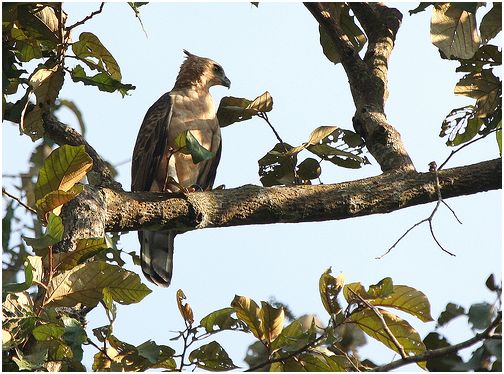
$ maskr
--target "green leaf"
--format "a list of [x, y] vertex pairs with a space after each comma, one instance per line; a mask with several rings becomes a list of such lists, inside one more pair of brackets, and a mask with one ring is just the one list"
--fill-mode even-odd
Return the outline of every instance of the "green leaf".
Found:
[[[84, 60], [89, 66], [94, 68], [107, 75], [112, 79], [120, 82], [122, 78], [119, 66], [117, 62], [107, 49], [103, 45], [96, 35], [88, 32], [82, 32], [79, 37], [79, 41], [72, 44], [72, 50], [78, 58]], [[91, 59], [95, 59], [99, 62], [96, 63]]]
[[409, 11], [409, 15], [411, 16], [411, 15], [419, 13], [425, 11], [425, 9], [431, 5], [432, 5], [436, 4], [432, 2], [420, 2], [420, 4], [414, 9]]
[[501, 81], [493, 73], [491, 69], [484, 69], [480, 72], [474, 72], [466, 75], [456, 84], [454, 92], [457, 95], [462, 95], [476, 99], [476, 113], [477, 117], [482, 118], [487, 117], [495, 111], [501, 102], [502, 91], [501, 90]]
[[191, 155], [193, 163], [196, 164], [202, 161], [211, 159], [216, 156], [214, 153], [204, 148], [192, 134], [190, 130], [185, 130], [178, 135], [175, 140], [175, 144], [179, 147], [181, 152]]
[[33, 282], [33, 266], [29, 260], [25, 260], [24, 265], [24, 269], [25, 281], [21, 283], [15, 283], [7, 284], [3, 285], [2, 290], [2, 294], [9, 293], [16, 293], [25, 291], [30, 288]]
[[202, 319], [200, 323], [205, 329], [209, 333], [224, 330], [247, 330], [246, 325], [241, 321], [231, 316], [235, 313], [235, 309], [231, 307], [227, 307], [213, 312], [208, 315]]
[[59, 215], [62, 205], [63, 205], [72, 200], [77, 196], [83, 191], [84, 187], [83, 185], [74, 185], [67, 191], [58, 190], [49, 192], [43, 197], [36, 202], [36, 206], [38, 210], [39, 217], [42, 221], [46, 214], [55, 210], [55, 214]]
[[33, 308], [33, 302], [27, 291], [15, 293], [10, 293], [6, 295], [5, 300], [2, 304], [3, 317], [2, 322], [2, 329], [9, 333], [14, 344], [19, 345], [23, 344], [33, 335], [31, 334], [37, 320]]
[[69, 270], [82, 263], [105, 249], [113, 247], [109, 239], [106, 235], [105, 237], [94, 238], [78, 239], [76, 247], [72, 252], [64, 253], [57, 253], [53, 254], [53, 266], [59, 270]]
[[11, 200], [5, 207], [5, 214], [2, 220], [2, 248], [4, 252], [8, 251], [12, 226], [12, 221], [14, 218], [14, 207], [13, 209], [14, 200]]
[[44, 249], [61, 241], [63, 235], [64, 227], [61, 218], [53, 213], [49, 213], [48, 222], [46, 230], [43, 236], [39, 238], [33, 238], [23, 237], [24, 241], [30, 246], [36, 250], [39, 249]]
[[150, 363], [155, 363], [159, 360], [160, 352], [159, 348], [155, 342], [151, 340], [148, 340], [137, 347], [138, 354], [142, 357], [146, 358]]
[[444, 311], [440, 313], [440, 315], [437, 321], [438, 326], [442, 326], [446, 324], [452, 320], [453, 319], [457, 317], [465, 314], [465, 309], [461, 306], [457, 305], [453, 303], [448, 303]]
[[[434, 372], [450, 372], [455, 371], [455, 366], [463, 362], [461, 357], [456, 352], [452, 352], [437, 358], [433, 358], [427, 361], [427, 370]], [[427, 349], [430, 350], [445, 348], [452, 346], [444, 337], [439, 334], [435, 332], [430, 332], [423, 341]]]
[[44, 305], [57, 306], [66, 306], [71, 307], [79, 303], [89, 306], [94, 306], [103, 298], [103, 289], [106, 287], [112, 296], [113, 300], [121, 304], [127, 304], [136, 303], [140, 301], [151, 292], [145, 285], [141, 283], [139, 276], [118, 266], [105, 263], [101, 261], [94, 261], [77, 266], [52, 278], [47, 290], [47, 299]]
[[92, 167], [93, 163], [89, 155], [86, 153], [84, 145], [77, 146], [63, 145], [53, 151], [45, 161], [39, 172], [38, 180], [35, 186], [35, 197], [36, 201], [42, 198], [50, 192], [59, 190], [68, 191], [79, 181], [83, 178]]
[[189, 358], [190, 361], [195, 363], [199, 368], [212, 371], [221, 371], [232, 370], [238, 368], [232, 361], [227, 353], [217, 341], [212, 341], [211, 343], [203, 345], [190, 353]]
[[255, 302], [255, 301], [247, 297], [243, 296], [235, 295], [231, 305], [236, 312], [238, 318], [245, 323], [253, 334], [260, 340], [264, 340], [265, 336], [261, 320], [261, 315], [259, 306]]
[[370, 298], [374, 299], [381, 298], [385, 298], [391, 295], [394, 291], [394, 287], [392, 279], [390, 277], [386, 277], [378, 282], [376, 285], [372, 285], [369, 287], [368, 294]]
[[338, 301], [337, 302], [337, 297], [342, 289], [345, 281], [344, 273], [339, 273], [337, 277], [333, 277], [331, 274], [332, 270], [329, 267], [321, 276], [319, 280], [319, 291], [320, 295], [323, 305], [326, 310], [330, 315], [337, 314], [341, 313], [341, 308]]
[[48, 348], [36, 351], [32, 354], [28, 355], [23, 355], [19, 350], [17, 353], [18, 357], [13, 357], [12, 359], [18, 366], [19, 370], [34, 371], [38, 369], [42, 368], [48, 357]]
[[266, 92], [252, 100], [234, 97], [223, 97], [220, 102], [219, 107], [216, 114], [219, 122], [220, 127], [225, 127], [233, 123], [247, 120], [258, 114], [271, 111], [273, 106], [273, 99], [267, 90]]
[[295, 320], [290, 324], [284, 328], [280, 334], [272, 343], [270, 347], [270, 350], [272, 353], [280, 349], [285, 352], [293, 352], [297, 351], [311, 342], [316, 338], [316, 328], [314, 319], [312, 319], [311, 328], [307, 330], [304, 329], [303, 326], [299, 320]]
[[262, 301], [261, 304], [261, 308], [259, 312], [259, 317], [262, 322], [262, 329], [264, 333], [264, 337], [266, 341], [270, 343], [274, 341], [282, 331], [283, 327], [284, 317], [284, 311], [282, 307], [278, 308], [275, 308], [266, 302]]
[[493, 6], [491, 10], [486, 14], [481, 21], [480, 26], [480, 32], [483, 43], [487, 43], [487, 42], [495, 37], [502, 29], [502, 2], [493, 2]]
[[33, 336], [39, 341], [44, 341], [52, 339], [57, 339], [61, 337], [65, 332], [65, 328], [55, 323], [45, 323], [47, 324], [40, 325], [34, 328], [32, 332]]
[[259, 174], [262, 185], [268, 187], [276, 185], [291, 185], [296, 183], [295, 173], [294, 173], [297, 160], [297, 154], [290, 156], [286, 154], [293, 148], [288, 143], [277, 143], [271, 151], [270, 151], [258, 161], [259, 167]]
[[86, 85], [95, 86], [101, 91], [106, 92], [113, 92], [118, 91], [123, 97], [128, 94], [128, 91], [137, 88], [130, 84], [124, 84], [119, 81], [112, 78], [106, 73], [99, 73], [93, 76], [88, 76], [84, 70], [83, 66], [77, 65], [71, 72], [71, 77], [74, 82], [81, 82]]
[[459, 59], [460, 65], [456, 70], [456, 72], [481, 72], [486, 65], [490, 67], [499, 66], [502, 64], [502, 56], [501, 52], [497, 46], [493, 45], [482, 45], [471, 59]]
[[492, 320], [494, 312], [494, 308], [490, 304], [486, 303], [477, 303], [471, 305], [467, 314], [469, 318], [468, 321], [472, 326], [473, 329], [483, 330], [487, 328], [490, 324]]
[[467, 59], [472, 58], [480, 46], [481, 42], [476, 26], [476, 21], [475, 14], [462, 9], [450, 3], [436, 3], [433, 10], [433, 14], [431, 20], [431, 41], [437, 47], [449, 58], [453, 56], [457, 58]]
[[65, 326], [63, 335], [62, 337], [64, 342], [71, 348], [73, 355], [72, 360], [74, 361], [81, 362], [83, 354], [82, 344], [87, 342], [88, 338], [86, 332], [81, 324], [78, 320], [64, 316], [62, 319]]
[[499, 121], [499, 123], [497, 126], [496, 136], [496, 140], [498, 145], [499, 153], [500, 157], [502, 157], [502, 121]]
[[33, 73], [29, 82], [36, 97], [36, 104], [43, 107], [47, 112], [55, 102], [63, 85], [64, 79], [64, 70], [58, 66], [56, 66], [50, 69], [46, 68], [40, 68]]
[[316, 179], [320, 176], [321, 172], [321, 168], [320, 163], [316, 160], [312, 158], [307, 158], [301, 162], [297, 167], [297, 174], [299, 178], [306, 181]]
[[[419, 355], [427, 350], [418, 333], [408, 322], [385, 310], [381, 309], [377, 309], [382, 316], [387, 326], [396, 339], [408, 355]], [[350, 314], [350, 319], [355, 323], [369, 336], [379, 341], [394, 351], [399, 352], [398, 348], [395, 345], [384, 329], [382, 323], [373, 310], [365, 309]], [[425, 362], [417, 363], [420, 367], [425, 368]]]

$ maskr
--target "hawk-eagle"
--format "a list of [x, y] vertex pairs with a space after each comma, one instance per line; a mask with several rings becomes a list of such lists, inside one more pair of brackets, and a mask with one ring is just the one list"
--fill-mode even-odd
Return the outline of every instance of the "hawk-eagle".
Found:
[[[209, 92], [210, 87], [216, 85], [230, 86], [230, 81], [226, 76], [221, 65], [210, 59], [197, 56], [185, 51], [186, 58], [181, 66], [173, 89], [160, 97], [147, 111], [138, 134], [132, 158], [132, 191], [177, 192], [195, 185], [202, 190], [212, 189], [221, 152], [221, 135], [212, 97]], [[160, 231], [139, 230], [138, 234], [141, 248], [141, 266], [146, 278], [160, 286], [168, 287], [171, 281], [173, 265], [174, 236], [182, 232], [176, 230]], [[194, 164], [191, 155], [178, 152], [175, 142], [176, 137], [187, 129], [204, 148], [214, 153], [216, 157]]]

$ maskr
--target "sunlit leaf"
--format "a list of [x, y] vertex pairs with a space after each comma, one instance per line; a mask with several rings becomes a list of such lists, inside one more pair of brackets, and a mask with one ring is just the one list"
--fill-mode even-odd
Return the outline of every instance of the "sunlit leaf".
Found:
[[44, 220], [45, 215], [50, 212], [54, 211], [55, 214], [59, 215], [62, 206], [73, 199], [83, 191], [84, 185], [74, 185], [67, 191], [58, 190], [56, 191], [51, 191], [36, 202], [36, 206], [38, 210], [39, 216], [40, 219]]
[[189, 360], [196, 363], [199, 368], [212, 371], [221, 371], [232, 370], [238, 368], [232, 361], [227, 353], [220, 344], [215, 341], [211, 341], [213, 342], [204, 345], [191, 352], [189, 356]]
[[[381, 309], [377, 309], [382, 316], [388, 328], [404, 350], [407, 355], [419, 355], [427, 350], [418, 333], [408, 322], [385, 310]], [[351, 314], [350, 319], [360, 327], [366, 334], [382, 343], [394, 351], [399, 352], [399, 350], [386, 332], [381, 321], [372, 309], [364, 309]], [[425, 362], [421, 362], [417, 364], [425, 369]]]
[[316, 329], [314, 319], [312, 319], [311, 328], [306, 330], [303, 327], [303, 326], [299, 320], [295, 320], [283, 329], [279, 336], [274, 340], [270, 347], [271, 352], [274, 352], [280, 349], [285, 352], [293, 352], [297, 351], [311, 342], [316, 338]]
[[35, 72], [30, 78], [30, 84], [36, 97], [36, 103], [38, 106], [42, 106], [47, 110], [54, 104], [63, 85], [64, 79], [64, 71], [58, 65], [50, 69], [46, 68], [41, 68], [35, 71]]
[[225, 127], [233, 123], [247, 120], [260, 113], [271, 111], [273, 106], [273, 100], [268, 91], [259, 96], [253, 100], [243, 98], [231, 97], [223, 97], [220, 102], [219, 107], [216, 114], [219, 122], [220, 127]]
[[437, 3], [434, 7], [431, 22], [431, 41], [436, 46], [448, 57], [453, 57], [466, 59], [471, 58], [479, 48], [481, 42], [476, 25], [476, 21], [475, 14], [462, 9], [449, 3]]
[[181, 289], [179, 289], [176, 295], [178, 308], [180, 313], [182, 317], [187, 323], [191, 324], [194, 322], [194, 318], [192, 309], [189, 304], [189, 303], [182, 301], [186, 299], [186, 297], [184, 293]]
[[246, 324], [250, 330], [258, 339], [263, 340], [265, 337], [260, 317], [261, 317], [260, 310], [259, 306], [255, 302], [255, 301], [247, 297], [235, 295], [231, 305], [236, 312], [238, 318]]
[[34, 328], [32, 332], [33, 336], [39, 341], [45, 341], [51, 339], [56, 339], [61, 337], [65, 331], [64, 327], [58, 324], [54, 323], [45, 323], [47, 324], [40, 325]]
[[22, 132], [30, 137], [32, 141], [36, 141], [43, 137], [44, 133], [43, 121], [43, 117], [44, 111], [38, 106], [34, 106], [28, 111], [22, 113], [20, 120], [20, 128]]
[[282, 331], [283, 327], [284, 317], [284, 311], [282, 307], [278, 308], [275, 308], [266, 302], [262, 301], [260, 310], [259, 315], [262, 322], [262, 328], [266, 341], [270, 343], [274, 341]]
[[22, 292], [14, 293], [8, 293], [5, 298], [5, 300], [2, 304], [2, 311], [3, 315], [2, 322], [2, 329], [8, 332], [13, 340], [17, 344], [22, 344], [33, 335], [31, 333], [37, 320], [33, 308], [33, 300], [26, 290]]
[[102, 72], [97, 74], [93, 76], [88, 76], [82, 66], [78, 65], [71, 70], [71, 77], [74, 82], [81, 82], [86, 85], [95, 86], [101, 91], [106, 92], [113, 92], [118, 91], [123, 97], [128, 94], [128, 91], [137, 88], [130, 84], [124, 84], [117, 80], [112, 78], [106, 73]]
[[331, 275], [332, 270], [329, 268], [322, 274], [319, 280], [319, 291], [320, 295], [323, 305], [326, 310], [330, 315], [337, 314], [341, 312], [341, 308], [338, 301], [337, 302], [337, 297], [342, 289], [345, 281], [344, 273], [337, 274], [339, 275], [335, 277]]
[[63, 145], [53, 151], [50, 155], [44, 162], [44, 164], [40, 170], [35, 189], [35, 197], [36, 201], [42, 198], [50, 192], [60, 190], [65, 191], [69, 191], [77, 182], [81, 180], [92, 167], [93, 163], [89, 155], [86, 153], [84, 145], [77, 146]]
[[[377, 299], [384, 300], [390, 296], [395, 290], [397, 291], [394, 287], [392, 279], [390, 277], [386, 277], [378, 282], [376, 285], [370, 285], [370, 286], [367, 292], [370, 298], [377, 300]], [[396, 286], [399, 287], [401, 286]]]
[[75, 102], [70, 100], [64, 99], [58, 99], [55, 104], [54, 111], [60, 110], [62, 108], [66, 108], [72, 112], [75, 116], [76, 117], [79, 124], [81, 136], [85, 137], [86, 133], [86, 128], [84, 120], [82, 113]]
[[103, 298], [103, 289], [107, 288], [115, 301], [121, 304], [127, 304], [136, 303], [140, 301], [151, 292], [145, 285], [141, 283], [139, 276], [118, 266], [105, 263], [101, 261], [94, 261], [77, 266], [54, 277], [48, 285], [46, 305], [55, 306], [66, 306], [70, 307], [80, 303], [87, 306], [94, 306]]
[[67, 253], [57, 253], [53, 254], [53, 266], [59, 270], [59, 271], [71, 269], [87, 260], [103, 250], [111, 247], [110, 239], [107, 237], [101, 237], [99, 238], [89, 238], [77, 240], [76, 248], [72, 251]]
[[476, 113], [477, 117], [482, 118], [487, 117], [496, 110], [500, 103], [502, 94], [500, 80], [493, 73], [491, 69], [484, 69], [480, 72], [476, 72], [465, 75], [457, 84], [454, 91], [455, 94], [467, 96], [477, 100], [476, 105]]

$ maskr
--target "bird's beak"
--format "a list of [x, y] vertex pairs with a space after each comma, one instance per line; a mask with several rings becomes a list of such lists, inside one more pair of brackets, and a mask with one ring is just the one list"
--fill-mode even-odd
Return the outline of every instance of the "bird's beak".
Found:
[[225, 75], [221, 82], [223, 86], [227, 87], [229, 89], [231, 85], [231, 82]]

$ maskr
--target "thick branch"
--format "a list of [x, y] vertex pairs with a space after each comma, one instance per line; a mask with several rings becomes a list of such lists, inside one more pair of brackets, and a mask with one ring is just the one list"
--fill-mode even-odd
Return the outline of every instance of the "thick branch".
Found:
[[364, 60], [359, 55], [340, 26], [339, 21], [328, 12], [324, 3], [305, 3], [306, 7], [329, 36], [335, 49], [341, 57], [341, 62], [348, 77], [356, 110], [353, 120], [354, 128], [361, 136], [365, 140], [367, 148], [380, 165], [383, 171], [401, 170], [408, 171], [414, 170], [413, 164], [402, 142], [399, 132], [388, 122], [384, 110], [385, 102], [388, 95], [387, 86], [388, 61], [394, 46], [396, 35], [401, 23], [402, 15], [398, 10], [381, 5], [365, 3], [350, 3], [350, 7], [362, 25], [368, 37], [368, 45]]
[[[248, 185], [233, 189], [190, 193], [186, 195], [174, 194], [117, 192], [109, 189], [101, 189], [102, 198], [106, 207], [105, 231], [129, 231], [147, 227], [167, 228], [175, 228], [183, 231], [209, 227], [224, 227], [241, 225], [306, 222], [344, 219], [380, 213], [387, 213], [407, 207], [438, 200], [434, 173], [411, 173], [390, 173], [361, 180], [331, 185], [322, 185], [266, 188], [252, 185]], [[500, 158], [467, 166], [439, 171], [440, 188], [443, 198], [447, 198], [491, 190], [500, 189], [502, 169]]]
[[72, 128], [58, 121], [55, 117], [50, 114], [46, 114], [43, 119], [44, 120], [43, 124], [46, 134], [55, 142], [59, 145], [67, 144], [72, 146], [85, 145], [86, 151], [93, 160], [93, 166], [92, 171], [88, 174], [89, 184], [123, 190], [120, 184], [114, 180], [107, 164], [95, 150], [87, 142], [82, 135]]

